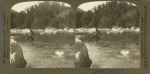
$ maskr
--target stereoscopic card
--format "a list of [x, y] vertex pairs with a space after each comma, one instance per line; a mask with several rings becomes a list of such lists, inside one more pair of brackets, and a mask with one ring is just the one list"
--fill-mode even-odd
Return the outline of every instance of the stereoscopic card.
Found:
[[1, 4], [1, 68], [2, 72], [7, 73], [147, 73], [149, 70], [149, 20], [149, 3], [146, 1], [116, 1], [118, 0], [110, 1], [102, 1], [84, 0], [80, 1], [56, 0], [42, 0], [38, 1], [24, 0], [4, 0]]

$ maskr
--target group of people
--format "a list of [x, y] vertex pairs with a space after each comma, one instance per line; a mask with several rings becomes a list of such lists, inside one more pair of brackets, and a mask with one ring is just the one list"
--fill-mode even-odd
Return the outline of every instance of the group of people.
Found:
[[[97, 27], [95, 33], [91, 36], [91, 40], [92, 39], [96, 41], [96, 44], [99, 39], [99, 36], [97, 36], [102, 34], [98, 31]], [[33, 35], [35, 35], [35, 36], [37, 35], [33, 32], [32, 28], [28, 34], [28, 35], [25, 39], [31, 38], [29, 39], [31, 39], [30, 44], [31, 42], [31, 45], [34, 40]]]

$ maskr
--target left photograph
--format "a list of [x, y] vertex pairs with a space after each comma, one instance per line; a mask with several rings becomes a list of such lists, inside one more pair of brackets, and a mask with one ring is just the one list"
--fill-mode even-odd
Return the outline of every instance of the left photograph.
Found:
[[75, 53], [74, 49], [75, 45], [75, 41], [74, 24], [75, 23], [74, 18], [74, 9], [68, 4], [63, 2], [53, 1], [30, 1], [26, 2], [23, 2], [15, 4], [11, 9], [10, 14], [10, 67], [13, 68], [75, 68], [74, 65]]

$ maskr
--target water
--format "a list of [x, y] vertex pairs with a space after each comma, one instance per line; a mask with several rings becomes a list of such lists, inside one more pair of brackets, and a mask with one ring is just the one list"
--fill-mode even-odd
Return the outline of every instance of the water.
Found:
[[[118, 33], [112, 33], [108, 34], [105, 32], [100, 32], [103, 34], [100, 36], [99, 37], [101, 41], [115, 42], [129, 43], [139, 43], [139, 33], [130, 32]], [[89, 38], [93, 35], [89, 33], [83, 33], [85, 34], [81, 36], [83, 37], [79, 38], [84, 42], [89, 42], [94, 41]]]
[[44, 34], [42, 35], [38, 33], [37, 32], [35, 37], [34, 35], [34, 41], [32, 45], [29, 43], [30, 39], [26, 40], [25, 41], [25, 36], [26, 38], [27, 34], [14, 34], [12, 35], [16, 37], [13, 39], [17, 41], [21, 47], [22, 47], [24, 56], [27, 61], [27, 65], [26, 68], [74, 68], [74, 63], [73, 65], [74, 61], [74, 34], [72, 33], [65, 33], [49, 34]]
[[[93, 35], [89, 33], [80, 34], [80, 35], [77, 34], [80, 39], [87, 47], [88, 48], [89, 56], [93, 63], [92, 62], [91, 68], [139, 68], [140, 66], [140, 52], [139, 37], [139, 33], [129, 32], [117, 33], [113, 33], [107, 34], [106, 32], [102, 32], [101, 30], [102, 35], [100, 37], [99, 35], [100, 39], [97, 44], [96, 46], [95, 42], [89, 38]], [[32, 45], [29, 43], [30, 39], [29, 40], [25, 40], [25, 36], [26, 38], [27, 34], [13, 34], [13, 36], [15, 36], [14, 40], [16, 40], [21, 46], [23, 50], [25, 59], [26, 59], [28, 64], [27, 64], [26, 68], [74, 68], [74, 58], [75, 54], [74, 50], [74, 41], [75, 43], [74, 33], [67, 33], [67, 32], [52, 34], [41, 34], [37, 32], [37, 36], [34, 36], [34, 41]]]
[[139, 37], [139, 33], [126, 32], [122, 33], [114, 33], [108, 34], [104, 32], [100, 32], [103, 34], [100, 36], [99, 35], [100, 39], [97, 44], [91, 39], [90, 38], [92, 35], [93, 34], [85, 33], [79, 36], [82, 41], [87, 46], [89, 54], [89, 56], [93, 63], [92, 62], [91, 68], [140, 68], [140, 52]]

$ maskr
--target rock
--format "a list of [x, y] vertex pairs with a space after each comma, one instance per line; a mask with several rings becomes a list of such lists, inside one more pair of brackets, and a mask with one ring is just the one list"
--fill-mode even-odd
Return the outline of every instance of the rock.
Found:
[[76, 41], [75, 48], [75, 54], [76, 52], [75, 57], [75, 68], [90, 68], [90, 67], [92, 63], [91, 58], [90, 60], [87, 48], [82, 41], [77, 38], [76, 37], [75, 43]]
[[11, 38], [10, 45], [10, 67], [13, 68], [25, 68], [27, 64], [27, 62], [24, 58], [22, 49], [20, 45], [15, 41], [12, 39]]

